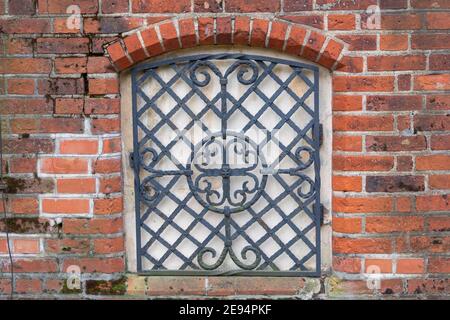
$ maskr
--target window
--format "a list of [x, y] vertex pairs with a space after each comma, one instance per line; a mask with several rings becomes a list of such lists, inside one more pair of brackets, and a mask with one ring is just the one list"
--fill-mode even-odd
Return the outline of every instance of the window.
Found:
[[322, 222], [321, 153], [322, 135], [320, 81], [321, 74], [319, 67], [294, 60], [247, 53], [224, 52], [217, 53], [185, 54], [175, 57], [166, 57], [139, 65], [131, 70], [131, 109], [126, 126], [132, 128], [132, 137], [126, 146], [130, 159], [126, 165], [132, 167], [130, 188], [134, 189], [134, 208], [128, 203], [134, 219], [134, 263], [137, 272], [160, 274], [224, 274], [319, 275], [321, 268], [321, 226]]

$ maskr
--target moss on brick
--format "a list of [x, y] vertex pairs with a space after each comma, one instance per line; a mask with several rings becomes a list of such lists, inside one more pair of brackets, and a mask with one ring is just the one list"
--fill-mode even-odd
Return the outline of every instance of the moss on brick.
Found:
[[86, 293], [94, 295], [123, 295], [126, 293], [127, 285], [127, 280], [126, 276], [116, 280], [86, 280]]

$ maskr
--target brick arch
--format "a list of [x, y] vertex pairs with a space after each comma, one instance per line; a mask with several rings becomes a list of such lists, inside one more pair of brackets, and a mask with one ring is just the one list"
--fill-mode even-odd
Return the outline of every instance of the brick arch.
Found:
[[105, 49], [111, 61], [118, 71], [124, 70], [137, 63], [170, 51], [204, 45], [246, 45], [254, 47], [263, 47], [277, 50], [298, 56], [323, 66], [331, 71], [345, 66], [344, 62], [352, 59], [345, 59], [346, 44], [340, 40], [306, 26], [281, 20], [274, 20], [263, 18], [251, 18], [247, 16], [237, 16], [235, 17], [196, 17], [180, 19], [173, 19], [164, 21], [133, 32], [107, 45]]

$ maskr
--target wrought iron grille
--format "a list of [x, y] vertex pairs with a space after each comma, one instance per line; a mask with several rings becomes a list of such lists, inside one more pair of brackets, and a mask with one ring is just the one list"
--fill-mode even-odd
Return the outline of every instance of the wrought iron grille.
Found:
[[133, 121], [134, 150], [130, 156], [135, 175], [135, 190], [137, 269], [140, 273], [227, 274], [240, 274], [303, 275], [320, 276], [320, 175], [319, 72], [317, 67], [296, 62], [266, 57], [240, 54], [215, 54], [175, 58], [141, 65], [132, 69]]

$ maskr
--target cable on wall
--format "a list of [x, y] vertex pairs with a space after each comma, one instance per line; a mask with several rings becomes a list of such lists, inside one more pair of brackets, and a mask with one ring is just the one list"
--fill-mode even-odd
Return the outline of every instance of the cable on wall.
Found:
[[10, 265], [10, 273], [11, 283], [10, 298], [13, 299], [14, 285], [14, 270], [10, 240], [9, 233], [9, 226], [7, 222], [6, 198], [5, 192], [8, 186], [4, 183], [3, 176], [3, 147], [2, 126], [2, 122], [0, 118], [0, 191], [1, 201], [3, 208], [3, 213], [6, 237], [7, 249], [9, 257]]

